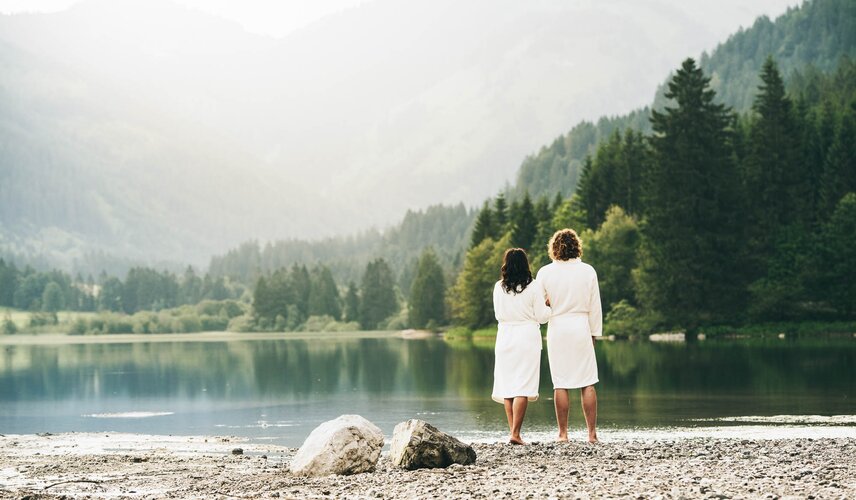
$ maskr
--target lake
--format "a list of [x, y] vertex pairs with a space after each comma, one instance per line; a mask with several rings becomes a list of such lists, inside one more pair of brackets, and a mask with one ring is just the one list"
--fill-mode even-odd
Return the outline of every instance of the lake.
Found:
[[[344, 413], [358, 413], [379, 425], [388, 436], [397, 422], [418, 417], [466, 440], [494, 441], [505, 438], [506, 424], [502, 406], [490, 400], [493, 364], [492, 341], [451, 343], [438, 338], [405, 340], [391, 333], [367, 334], [291, 334], [247, 336], [242, 334], [113, 337], [106, 343], [95, 337], [22, 340], [0, 337], [0, 434], [81, 431], [187, 435], [233, 435], [298, 447], [315, 425]], [[856, 437], [856, 338], [840, 337], [807, 340], [785, 339], [706, 340], [695, 342], [603, 341], [597, 343], [599, 418], [602, 439], [707, 435], [755, 437], [791, 435]], [[543, 350], [540, 400], [530, 405], [523, 431], [525, 440], [551, 440], [555, 427], [549, 370]], [[571, 426], [576, 438], [582, 439], [584, 426], [578, 403], [572, 405]]]

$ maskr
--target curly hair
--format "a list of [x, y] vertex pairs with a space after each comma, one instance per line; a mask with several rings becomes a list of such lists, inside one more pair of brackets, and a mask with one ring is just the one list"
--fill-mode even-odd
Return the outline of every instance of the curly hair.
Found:
[[582, 257], [583, 253], [582, 244], [576, 232], [572, 229], [565, 228], [555, 232], [548, 244], [548, 253], [551, 260], [567, 261], [568, 260]]
[[505, 292], [517, 294], [523, 292], [526, 288], [533, 280], [526, 252], [520, 248], [510, 248], [505, 252], [501, 269], [501, 285]]

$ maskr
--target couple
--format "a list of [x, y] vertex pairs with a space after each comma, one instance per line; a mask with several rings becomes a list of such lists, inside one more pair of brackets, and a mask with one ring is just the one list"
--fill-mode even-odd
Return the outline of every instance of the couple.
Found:
[[496, 358], [492, 398], [505, 406], [512, 444], [524, 444], [520, 432], [528, 402], [538, 399], [541, 346], [540, 323], [548, 322], [547, 337], [548, 357], [554, 389], [555, 411], [559, 430], [558, 441], [568, 441], [569, 389], [580, 388], [582, 405], [588, 431], [588, 442], [597, 442], [596, 428], [597, 402], [594, 384], [598, 382], [593, 338], [602, 334], [602, 312], [596, 272], [590, 265], [581, 262], [582, 246], [576, 232], [571, 229], [561, 229], [553, 235], [547, 247], [552, 263], [541, 268], [533, 281], [526, 252], [517, 248], [508, 249], [504, 254], [500, 281], [494, 286], [493, 299], [498, 328], [495, 350]]

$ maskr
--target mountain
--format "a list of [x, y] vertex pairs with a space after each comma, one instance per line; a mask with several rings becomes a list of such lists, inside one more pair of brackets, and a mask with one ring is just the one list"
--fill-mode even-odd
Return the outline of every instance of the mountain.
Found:
[[[632, 109], [649, 100], [662, 74], [689, 51], [698, 52], [756, 14], [739, 2], [720, 4], [714, 12], [706, 2], [644, 4], [628, 0], [610, 2], [412, 1], [376, 0], [325, 18], [280, 40], [249, 34], [238, 25], [161, 0], [87, 0], [61, 13], [0, 16], [0, 47], [3, 153], [0, 175], [0, 250], [20, 254], [47, 253], [66, 262], [102, 252], [140, 259], [171, 259], [197, 262], [244, 239], [317, 238], [391, 224], [408, 208], [419, 209], [439, 202], [475, 204], [511, 179], [523, 155], [576, 120]], [[773, 10], [788, 2], [771, 0], [751, 8]]]
[[264, 171], [262, 162], [216, 134], [200, 132], [141, 98], [68, 67], [42, 58], [0, 41], [0, 224], [0, 248], [11, 254], [50, 256], [55, 264], [83, 258], [87, 252], [103, 249], [130, 259], [168, 258], [203, 263], [213, 248], [236, 244], [273, 227], [302, 229], [295, 224], [281, 224], [281, 214], [297, 211], [306, 201], [299, 193], [285, 198], [274, 186], [285, 182], [275, 170]]
[[[711, 86], [716, 92], [719, 100], [737, 111], [746, 111], [750, 108], [760, 82], [758, 75], [766, 57], [773, 56], [782, 72], [789, 79], [800, 76], [800, 72], [817, 70], [831, 72], [842, 58], [856, 58], [856, 2], [849, 0], [812, 0], [804, 2], [799, 8], [792, 8], [772, 22], [767, 16], [760, 16], [749, 29], [741, 29], [715, 48], [711, 53], [702, 53], [699, 62], [705, 73], [711, 77]], [[534, 196], [553, 196], [557, 191], [568, 197], [573, 193], [580, 175], [584, 158], [594, 152], [598, 144], [615, 131], [629, 128], [644, 132], [650, 131], [650, 106], [620, 116], [604, 117], [595, 122], [584, 121], [525, 159], [518, 172], [512, 195], [520, 197], [527, 192]], [[664, 104], [664, 83], [658, 89], [652, 106], [659, 110]]]
[[[853, 3], [845, 0], [816, 0], [789, 11], [774, 21], [761, 17], [748, 29], [738, 31], [708, 54], [701, 54], [700, 61], [711, 76], [718, 96], [739, 111], [747, 111], [757, 89], [759, 69], [768, 55], [772, 54], [791, 80], [800, 80], [799, 88], [811, 88], [820, 71], [831, 72], [843, 58], [856, 56], [855, 31], [848, 28], [856, 22]], [[447, 220], [437, 216], [452, 211], [452, 207], [436, 207], [429, 213], [410, 213], [402, 225], [394, 226], [384, 235], [362, 236], [356, 240], [345, 238], [313, 243], [302, 241], [280, 241], [261, 250], [256, 242], [212, 259], [210, 269], [216, 275], [228, 275], [248, 282], [260, 271], [268, 271], [293, 262], [310, 263], [319, 260], [333, 265], [339, 276], [357, 276], [367, 258], [361, 253], [361, 262], [349, 264], [342, 256], [363, 250], [392, 259], [394, 268], [399, 274], [409, 272], [406, 265], [426, 246], [443, 249], [442, 260], [447, 268], [459, 261], [469, 242], [469, 226], [450, 227], [445, 233], [418, 241], [394, 237], [402, 227], [413, 227], [417, 220], [421, 226], [443, 227]], [[574, 192], [584, 158], [594, 152], [599, 142], [614, 132], [628, 128], [646, 132], [650, 131], [650, 106], [623, 115], [602, 117], [595, 122], [583, 121], [524, 160], [519, 170], [516, 184], [509, 189], [512, 197], [521, 197], [527, 192], [535, 198], [547, 195], [551, 200], [558, 191], [566, 198]], [[409, 250], [408, 259], [401, 259], [402, 247]], [[654, 106], [662, 106], [657, 97]]]

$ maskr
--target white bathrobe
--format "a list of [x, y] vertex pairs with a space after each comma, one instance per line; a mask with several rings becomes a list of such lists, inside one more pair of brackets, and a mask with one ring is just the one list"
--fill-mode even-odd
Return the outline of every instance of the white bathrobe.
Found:
[[506, 398], [526, 397], [531, 401], [537, 400], [538, 396], [542, 340], [540, 332], [540, 324], [546, 322], [552, 310], [546, 306], [543, 289], [537, 281], [533, 281], [521, 293], [506, 293], [500, 282], [496, 283], [493, 293], [493, 300], [498, 329], [495, 348], [496, 358], [492, 399], [500, 403]]
[[567, 389], [585, 387], [599, 382], [594, 349], [591, 337], [602, 335], [602, 311], [597, 276], [595, 269], [578, 258], [565, 261], [555, 261], [539, 270], [537, 277], [551, 303], [552, 313], [548, 323], [547, 343], [549, 364], [554, 387]]

